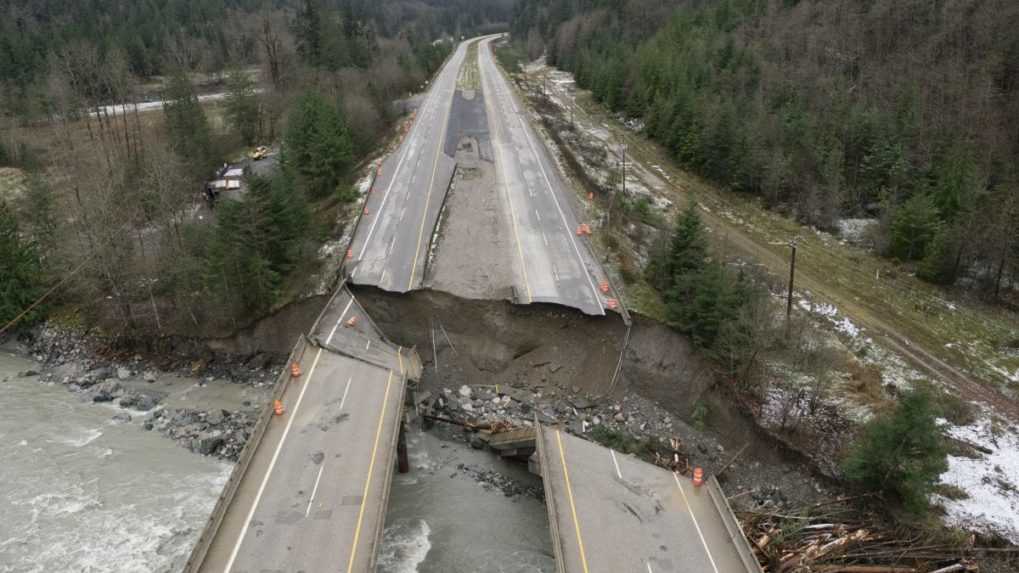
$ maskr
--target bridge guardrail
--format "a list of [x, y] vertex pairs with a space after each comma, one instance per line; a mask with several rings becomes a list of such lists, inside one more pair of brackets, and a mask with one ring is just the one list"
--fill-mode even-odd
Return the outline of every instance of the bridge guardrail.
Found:
[[710, 496], [738, 553], [747, 573], [762, 573], [762, 569], [753, 554], [748, 542], [739, 525], [716, 476], [710, 476], [707, 485]]
[[[199, 570], [220, 527], [226, 512], [232, 501], [273, 416], [273, 400], [282, 399], [291, 379], [288, 369], [284, 366], [274, 386], [271, 397], [261, 411], [254, 427], [216, 503], [183, 569], [183, 573], [195, 573]], [[315, 332], [327, 310], [339, 292], [345, 288], [347, 278], [343, 277], [311, 327], [310, 332]], [[293, 348], [285, 364], [291, 364], [300, 359], [307, 347], [307, 337], [302, 335]]]
[[[272, 402], [277, 399], [281, 399], [287, 388], [290, 380], [289, 370], [284, 366], [277, 380], [271, 398], [267, 402], [260, 413], [251, 435], [241, 453], [222, 491], [190, 556], [183, 569], [183, 573], [194, 573], [199, 570], [220, 527], [225, 514], [235, 495], [273, 416]], [[292, 350], [288, 358], [287, 365], [299, 359], [307, 346], [306, 337], [302, 335]]]
[[543, 433], [544, 429], [536, 413], [534, 419], [536, 434], [536, 444], [539, 460], [548, 516], [549, 525], [557, 573], [565, 573], [565, 567], [558, 523], [558, 510], [552, 490], [551, 481], [548, 477], [549, 467], [549, 460], [544, 446]]

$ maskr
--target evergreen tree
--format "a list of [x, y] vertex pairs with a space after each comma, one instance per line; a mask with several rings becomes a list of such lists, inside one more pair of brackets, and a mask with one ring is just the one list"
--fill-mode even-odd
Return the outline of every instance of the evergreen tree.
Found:
[[297, 14], [294, 26], [294, 33], [297, 44], [297, 51], [305, 63], [313, 67], [321, 66], [323, 59], [323, 28], [322, 9], [320, 5], [320, 0], [303, 0]]
[[947, 471], [946, 451], [940, 430], [936, 422], [937, 410], [930, 395], [923, 391], [915, 391], [903, 395], [893, 412], [879, 415], [869, 421], [843, 464], [846, 477], [866, 489], [885, 493], [894, 497], [908, 510], [914, 513], [921, 513], [927, 508], [927, 499], [942, 472]]
[[704, 268], [707, 255], [707, 244], [703, 224], [696, 204], [691, 199], [678, 219], [670, 244], [669, 256], [666, 270], [669, 282], [668, 288], [682, 287], [685, 277], [696, 274]]
[[919, 193], [912, 197], [894, 211], [890, 232], [890, 254], [903, 260], [916, 260], [922, 258], [926, 253], [928, 245], [937, 235], [941, 227], [938, 210], [932, 197], [925, 193]]
[[929, 282], [944, 285], [952, 285], [956, 279], [956, 271], [955, 256], [957, 252], [957, 243], [954, 239], [953, 233], [943, 228], [938, 230], [934, 237], [928, 245], [924, 256], [917, 270], [917, 276]]
[[57, 221], [54, 211], [54, 197], [51, 189], [43, 177], [34, 174], [29, 177], [23, 205], [23, 214], [34, 243], [38, 247], [40, 255], [44, 257], [52, 251], [57, 232]]
[[258, 312], [268, 309], [276, 300], [284, 278], [301, 258], [301, 250], [307, 238], [309, 215], [306, 201], [302, 192], [295, 187], [292, 177], [285, 171], [278, 171], [270, 177], [254, 177], [248, 180], [249, 194], [240, 201], [224, 201], [217, 210], [217, 225], [215, 239], [208, 258], [207, 280], [225, 303], [238, 302], [239, 311]]
[[309, 92], [300, 97], [290, 118], [284, 141], [285, 159], [287, 166], [295, 171], [303, 185], [313, 197], [323, 197], [338, 190], [340, 182], [347, 176], [353, 160], [353, 143], [350, 133], [338, 111], [316, 92]]
[[172, 150], [186, 162], [191, 171], [190, 175], [197, 180], [203, 179], [209, 175], [209, 171], [220, 161], [214, 153], [208, 121], [204, 111], [200, 104], [184, 71], [179, 69], [171, 76], [165, 97], [164, 111]]
[[[41, 265], [35, 246], [21, 237], [15, 215], [6, 202], [0, 201], [0, 326], [13, 319], [37, 300], [42, 293], [41, 276]], [[38, 309], [26, 316], [27, 320], [31, 320], [38, 313]]]
[[259, 99], [255, 89], [255, 84], [250, 75], [243, 71], [235, 69], [228, 73], [227, 81], [226, 114], [233, 128], [239, 135], [244, 144], [250, 146], [257, 143], [260, 136], [261, 114]]

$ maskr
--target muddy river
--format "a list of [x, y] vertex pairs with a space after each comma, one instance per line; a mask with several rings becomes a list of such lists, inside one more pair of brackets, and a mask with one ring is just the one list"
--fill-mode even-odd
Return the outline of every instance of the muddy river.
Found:
[[[21, 376], [21, 372], [41, 369], [37, 363], [0, 349], [0, 505], [0, 573], [104, 572], [179, 572], [232, 468], [231, 464], [195, 454], [156, 433], [142, 430], [143, 413], [135, 413], [131, 422], [115, 422], [116, 405], [87, 403], [61, 385], [41, 383], [39, 376]], [[554, 568], [544, 506], [535, 494], [541, 482], [521, 464], [505, 462], [490, 453], [472, 449], [439, 428], [426, 432], [411, 428], [409, 439], [412, 472], [394, 475], [383, 545], [379, 553], [379, 573], [553, 572]], [[220, 408], [249, 397], [252, 389], [240, 386], [216, 390], [175, 378], [171, 385], [168, 406], [202, 407], [206, 401]], [[506, 495], [506, 483], [523, 492]]]
[[20, 377], [19, 372], [40, 367], [32, 362], [0, 350], [0, 390], [0, 505], [0, 573], [103, 572], [179, 571], [231, 468], [229, 464], [194, 454], [158, 434], [140, 429], [140, 419], [125, 423], [112, 422], [116, 407], [85, 403], [62, 386], [41, 384], [37, 377]]

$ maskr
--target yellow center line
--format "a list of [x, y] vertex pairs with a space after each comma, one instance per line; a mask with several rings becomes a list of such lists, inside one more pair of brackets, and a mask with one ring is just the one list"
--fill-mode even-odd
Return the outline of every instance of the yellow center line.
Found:
[[673, 477], [680, 492], [687, 510], [693, 522], [694, 526], [714, 572], [718, 573], [719, 571], [704, 537], [697, 520], [692, 510], [682, 485], [679, 481], [677, 474], [673, 472]]
[[387, 382], [373, 446], [366, 480], [353, 541], [347, 572], [352, 573], [353, 571], [362, 524], [367, 502], [369, 489], [372, 481], [374, 467], [385, 414], [388, 400], [388, 396], [393, 376], [392, 370], [390, 370]]
[[588, 573], [588, 568], [587, 561], [574, 501], [570, 479], [565, 459], [560, 430], [556, 430], [556, 434], [562, 467], [567, 490], [568, 498], [570, 505], [572, 517], [575, 528], [576, 535], [583, 572]]

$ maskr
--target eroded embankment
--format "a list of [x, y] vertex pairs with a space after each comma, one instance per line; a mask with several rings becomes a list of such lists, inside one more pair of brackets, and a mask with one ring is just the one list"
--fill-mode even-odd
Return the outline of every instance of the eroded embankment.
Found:
[[698, 356], [687, 338], [655, 320], [635, 314], [628, 344], [619, 361], [627, 328], [619, 315], [590, 316], [571, 308], [549, 304], [515, 305], [505, 301], [466, 300], [440, 291], [419, 291], [398, 295], [368, 287], [357, 287], [355, 294], [388, 337], [402, 345], [416, 347], [426, 366], [423, 382], [444, 387], [467, 385], [525, 385], [533, 389], [557, 387], [594, 396], [618, 398], [627, 391], [634, 392], [687, 419], [699, 400], [719, 404], [720, 397], [710, 392], [714, 384], [711, 366]]
[[[760, 430], [729, 395], [715, 384], [711, 366], [698, 356], [687, 339], [661, 323], [635, 315], [627, 347], [619, 359], [627, 329], [619, 315], [588, 316], [578, 310], [551, 304], [514, 305], [508, 301], [465, 299], [440, 291], [421, 290], [403, 294], [391, 293], [372, 287], [358, 286], [352, 290], [383, 333], [397, 344], [416, 348], [425, 366], [420, 389], [464, 402], [458, 392], [465, 386], [471, 387], [476, 415], [499, 408], [482, 405], [487, 393], [522, 395], [528, 407], [510, 406], [505, 413], [520, 422], [540, 413], [576, 432], [586, 433], [601, 425], [601, 437], [629, 440], [651, 440], [649, 448], [667, 451], [670, 438], [677, 438], [686, 457], [712, 472], [723, 467], [737, 449], [750, 444], [738, 463], [730, 468], [726, 488], [735, 493], [751, 490], [764, 493], [739, 498], [752, 504], [777, 494], [776, 484], [783, 484], [781, 497], [799, 501], [812, 500], [821, 486], [803, 459]], [[276, 341], [293, 340], [305, 331], [313, 318], [305, 316], [309, 308], [323, 303], [317, 298], [287, 307], [232, 338], [209, 342], [218, 350], [249, 353], [273, 351]]]
[[[757, 428], [750, 417], [744, 415], [734, 399], [715, 384], [711, 366], [697, 355], [688, 340], [668, 327], [645, 317], [635, 315], [621, 365], [618, 360], [627, 328], [618, 314], [596, 317], [560, 305], [515, 305], [505, 301], [466, 300], [440, 291], [418, 291], [398, 295], [367, 287], [356, 287], [355, 294], [383, 332], [398, 344], [416, 347], [425, 365], [421, 388], [433, 396], [444, 396], [446, 415], [456, 418], [470, 407], [468, 416], [526, 422], [536, 414], [544, 421], [562, 424], [573, 432], [608, 441], [612, 446], [629, 450], [639, 442], [647, 445], [640, 450], [669, 452], [670, 439], [677, 438], [682, 456], [711, 472], [723, 468], [737, 449], [746, 448], [738, 462], [730, 467], [724, 484], [731, 493], [754, 492], [739, 499], [749, 507], [772, 498], [811, 503], [824, 489], [803, 458]], [[618, 364], [620, 376], [612, 382]], [[501, 395], [500, 406], [492, 401]]]

